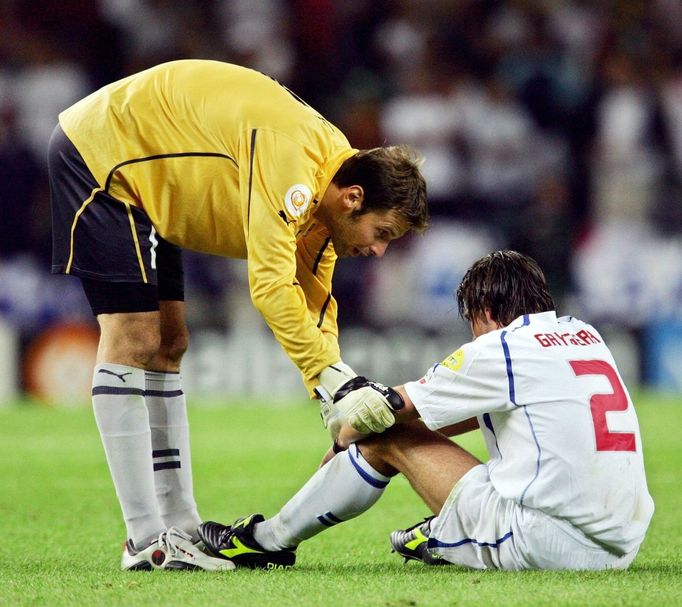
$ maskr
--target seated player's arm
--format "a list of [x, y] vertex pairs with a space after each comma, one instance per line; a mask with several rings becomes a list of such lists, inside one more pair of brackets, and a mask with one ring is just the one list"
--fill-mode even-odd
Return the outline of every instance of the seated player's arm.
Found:
[[460, 435], [479, 428], [477, 417], [472, 417], [472, 418], [441, 428], [438, 431], [446, 436], [451, 437]]
[[[395, 416], [396, 420], [396, 424], [408, 422], [419, 418], [420, 416], [416, 408], [402, 385], [394, 388], [401, 396], [405, 404], [403, 408], [396, 412]], [[439, 429], [439, 432], [449, 437], [460, 435], [479, 428], [477, 417], [473, 417], [462, 421]]]

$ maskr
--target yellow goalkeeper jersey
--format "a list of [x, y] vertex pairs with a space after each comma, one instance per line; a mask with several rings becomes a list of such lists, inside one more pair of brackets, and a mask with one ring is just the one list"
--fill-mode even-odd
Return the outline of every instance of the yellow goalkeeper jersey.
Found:
[[331, 280], [336, 257], [325, 229], [314, 218], [314, 210], [341, 164], [356, 152], [339, 130], [280, 84], [257, 71], [217, 61], [183, 60], [160, 65], [111, 84], [86, 97], [60, 114], [60, 126], [81, 154], [100, 186], [121, 202], [143, 209], [162, 238], [184, 248], [228, 257], [247, 258], [251, 298], [287, 354], [299, 368], [308, 387], [323, 368], [340, 359], [335, 301], [331, 294]]

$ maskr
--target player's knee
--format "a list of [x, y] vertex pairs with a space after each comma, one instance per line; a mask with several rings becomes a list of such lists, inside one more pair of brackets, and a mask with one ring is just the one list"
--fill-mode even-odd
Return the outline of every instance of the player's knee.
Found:
[[160, 336], [152, 330], [139, 330], [141, 331], [107, 334], [102, 334], [98, 356], [99, 362], [108, 362], [128, 365], [145, 369], [158, 353], [160, 346]]
[[[397, 470], [396, 463], [400, 461], [404, 452], [409, 449], [411, 445], [419, 441], [423, 432], [430, 433], [421, 422], [411, 422], [393, 426], [382, 433], [371, 436], [359, 443], [360, 450], [367, 461], [378, 469], [389, 470]], [[389, 471], [387, 475], [393, 475]]]
[[393, 476], [399, 472], [390, 462], [394, 459], [392, 454], [395, 447], [391, 432], [388, 431], [378, 435], [373, 435], [361, 441], [357, 444], [359, 450], [365, 460], [374, 468], [381, 473], [387, 476]]
[[186, 327], [182, 327], [168, 335], [163, 336], [161, 347], [161, 353], [171, 364], [179, 365], [181, 360], [188, 348], [189, 344], [189, 332]]
[[148, 367], [151, 362], [158, 354], [161, 343], [160, 337], [152, 333], [140, 335], [129, 340], [127, 345], [127, 349], [130, 356], [136, 364], [134, 365], [144, 368]]

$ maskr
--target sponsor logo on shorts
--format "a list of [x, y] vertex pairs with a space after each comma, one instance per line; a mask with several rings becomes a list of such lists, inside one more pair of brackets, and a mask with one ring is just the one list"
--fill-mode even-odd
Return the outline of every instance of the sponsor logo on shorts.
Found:
[[284, 200], [287, 211], [294, 217], [300, 217], [306, 212], [312, 199], [312, 193], [309, 187], [304, 184], [298, 184], [291, 186], [285, 195]]

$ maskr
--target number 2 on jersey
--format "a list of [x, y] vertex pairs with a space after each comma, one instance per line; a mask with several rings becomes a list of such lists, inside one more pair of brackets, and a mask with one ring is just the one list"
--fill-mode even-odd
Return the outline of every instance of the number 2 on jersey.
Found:
[[635, 434], [630, 432], [610, 432], [607, 425], [606, 412], [611, 411], [625, 411], [628, 407], [628, 398], [616, 372], [609, 363], [599, 360], [592, 360], [586, 361], [568, 361], [576, 376], [589, 375], [598, 375], [606, 377], [614, 391], [609, 394], [591, 394], [590, 399], [590, 407], [594, 426], [597, 451], [636, 451]]

